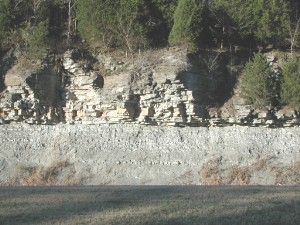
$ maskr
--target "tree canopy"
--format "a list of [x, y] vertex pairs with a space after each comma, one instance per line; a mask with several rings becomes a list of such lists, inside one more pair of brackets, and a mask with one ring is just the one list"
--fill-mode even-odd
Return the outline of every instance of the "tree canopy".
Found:
[[13, 11], [12, 5], [10, 0], [0, 0], [0, 39], [0, 50], [2, 45], [7, 44], [7, 42], [6, 38], [11, 26], [12, 26], [13, 19], [14, 19], [12, 11]]
[[174, 16], [174, 24], [170, 33], [169, 40], [170, 45], [187, 45], [192, 47], [196, 47], [199, 41], [200, 36], [203, 29], [202, 20], [202, 15], [204, 10], [204, 6], [196, 0], [187, 1], [185, 0], [179, 0]]
[[26, 50], [30, 45], [27, 37], [37, 32], [30, 32], [42, 22], [48, 21], [44, 42], [51, 49], [58, 43], [67, 42], [66, 47], [70, 47], [70, 43], [75, 43], [84, 39], [91, 48], [102, 50], [110, 48], [120, 48], [132, 53], [139, 49], [175, 45], [191, 46], [195, 48], [219, 47], [224, 48], [236, 45], [253, 48], [271, 46], [278, 48], [286, 48], [291, 46], [292, 52], [299, 43], [300, 5], [297, 0], [215, 0], [211, 1], [203, 0], [120, 0], [113, 1], [102, 0], [0, 0], [0, 46], [19, 46]]
[[291, 57], [283, 67], [282, 74], [281, 95], [282, 102], [291, 106], [300, 109], [300, 94], [299, 96], [300, 90], [300, 58], [298, 57]]
[[247, 63], [242, 73], [241, 78], [241, 93], [242, 97], [246, 99], [247, 103], [251, 104], [259, 108], [261, 107], [273, 105], [275, 99], [277, 95], [277, 89], [276, 80], [274, 76], [270, 65], [265, 56], [261, 53], [257, 53], [251, 62]]

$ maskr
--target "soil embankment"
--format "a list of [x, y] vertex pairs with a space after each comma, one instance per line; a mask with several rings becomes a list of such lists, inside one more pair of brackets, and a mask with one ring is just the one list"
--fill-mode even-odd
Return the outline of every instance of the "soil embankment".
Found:
[[138, 185], [195, 184], [259, 184], [263, 185], [280, 184], [299, 184], [300, 164], [300, 135], [299, 128], [278, 128], [274, 129], [258, 127], [245, 127], [239, 126], [223, 127], [209, 127], [186, 128], [128, 125], [121, 124], [109, 125], [68, 125], [44, 126], [20, 124], [0, 125], [0, 183], [5, 184], [37, 185], [80, 184], [99, 185], [103, 184], [118, 185], [134, 184]]

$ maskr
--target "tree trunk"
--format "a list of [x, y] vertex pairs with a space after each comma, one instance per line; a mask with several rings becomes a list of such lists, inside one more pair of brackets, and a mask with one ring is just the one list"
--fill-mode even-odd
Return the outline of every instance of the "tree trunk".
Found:
[[70, 45], [71, 34], [72, 18], [72, 10], [71, 1], [73, 0], [69, 0], [68, 5], [68, 17], [69, 15], [68, 22], [68, 31], [67, 44]]
[[294, 52], [294, 46], [297, 45], [298, 40], [299, 36], [299, 32], [300, 18], [298, 18], [297, 23], [296, 21], [295, 27], [293, 30], [292, 25], [291, 23], [289, 27], [290, 39], [290, 49], [292, 55]]

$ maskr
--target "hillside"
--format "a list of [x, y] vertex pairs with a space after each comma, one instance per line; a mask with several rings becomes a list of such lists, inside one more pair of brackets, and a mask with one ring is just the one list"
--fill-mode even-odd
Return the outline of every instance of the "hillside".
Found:
[[298, 47], [300, 33], [299, 6], [298, 1], [269, 0], [191, 1], [180, 0], [122, 1], [89, 0], [85, 1], [16, 1], [0, 0], [0, 179], [0, 183], [5, 185], [110, 184], [299, 184], [300, 66]]

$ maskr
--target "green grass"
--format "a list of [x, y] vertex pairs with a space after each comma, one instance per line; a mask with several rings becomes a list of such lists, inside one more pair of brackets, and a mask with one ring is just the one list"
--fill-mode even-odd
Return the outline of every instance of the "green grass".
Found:
[[84, 224], [121, 224], [132, 225], [136, 224], [145, 225], [157, 224], [161, 225], [217, 224], [239, 225], [246, 224], [265, 225], [300, 224], [300, 187], [293, 187], [229, 186], [106, 186], [102, 187], [0, 187], [0, 225], [27, 224], [61, 224], [65, 225]]

